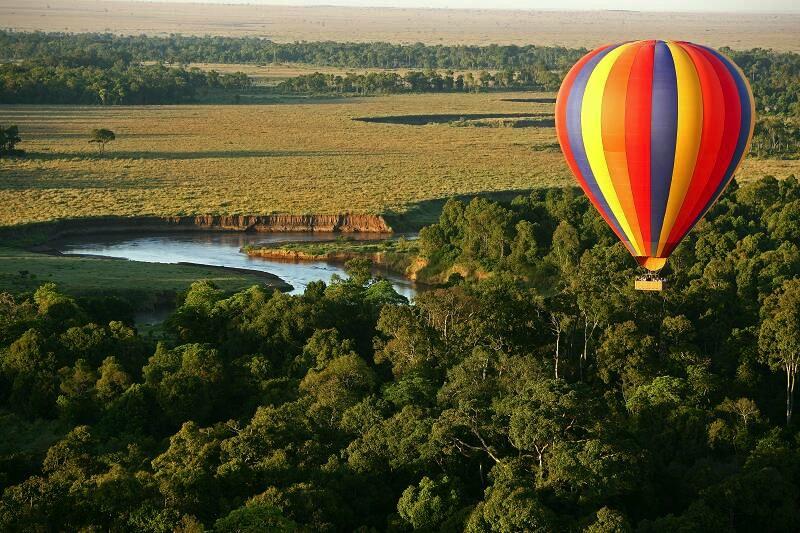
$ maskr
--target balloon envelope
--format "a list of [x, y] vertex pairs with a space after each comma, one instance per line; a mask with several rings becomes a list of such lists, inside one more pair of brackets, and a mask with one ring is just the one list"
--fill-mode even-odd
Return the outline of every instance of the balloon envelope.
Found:
[[649, 40], [604, 46], [592, 51], [577, 62], [565, 77], [558, 94], [556, 106], [556, 126], [559, 142], [568, 164], [590, 200], [638, 262], [650, 270], [657, 270], [664, 266], [667, 257], [724, 191], [749, 147], [755, 119], [754, 102], [747, 79], [733, 62], [715, 50], [687, 42]]

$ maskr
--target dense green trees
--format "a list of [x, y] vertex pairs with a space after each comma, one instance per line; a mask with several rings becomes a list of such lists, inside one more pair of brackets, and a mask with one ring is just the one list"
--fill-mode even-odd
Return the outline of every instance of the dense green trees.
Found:
[[37, 60], [27, 60], [22, 62], [0, 64], [0, 101], [5, 103], [90, 104], [149, 104], [180, 103], [193, 101], [199, 92], [211, 89], [223, 89], [240, 90], [249, 87], [251, 82], [247, 76], [241, 73], [220, 75], [214, 71], [206, 72], [196, 68], [169, 67], [159, 64], [116, 63], [107, 68], [91, 64], [86, 66], [50, 65]]
[[405, 93], [450, 92], [476, 92], [490, 89], [501, 90], [524, 90], [557, 91], [561, 83], [562, 71], [550, 71], [538, 64], [530, 66], [522, 66], [517, 70], [511, 69], [494, 74], [484, 71], [477, 77], [470, 72], [464, 74], [451, 71], [439, 72], [433, 70], [421, 71], [409, 71], [404, 74], [393, 72], [348, 73], [344, 75], [315, 73], [287, 79], [278, 84], [275, 90], [280, 93], [341, 94], [382, 94]]
[[755, 98], [758, 113], [792, 115], [796, 117], [800, 109], [800, 57], [793, 53], [778, 53], [771, 50], [758, 49], [737, 51], [725, 48], [720, 50], [733, 59], [746, 75], [751, 85]]
[[496, 69], [517, 68], [521, 65], [539, 65], [547, 70], [568, 68], [586, 51], [554, 47], [499, 45], [480, 46], [458, 45], [449, 46], [416, 44], [311, 42], [277, 43], [265, 39], [248, 37], [190, 36], [173, 35], [168, 37], [130, 36], [103, 34], [32, 33], [0, 31], [0, 60], [14, 60], [37, 58], [51, 65], [85, 66], [96, 65], [107, 67], [119, 62], [133, 62], [152, 61], [182, 64], [201, 62], [220, 63], [299, 63], [357, 68], [475, 69]]
[[800, 129], [800, 55], [789, 53], [777, 53], [770, 50], [757, 49], [745, 51], [735, 51], [723, 49], [738, 65], [748, 78], [752, 88], [759, 117], [756, 124], [752, 146], [752, 154], [761, 157], [796, 158], [800, 156], [800, 148], [797, 141]]
[[[354, 68], [418, 68], [403, 75], [392, 73], [349, 74], [338, 76], [317, 73], [290, 78], [271, 90], [283, 93], [372, 94], [406, 92], [475, 91], [491, 87], [517, 89], [556, 90], [565, 71], [582, 54], [580, 50], [530, 46], [442, 47], [395, 45], [384, 43], [302, 43], [280, 44], [261, 39], [208, 37], [127, 37], [102, 34], [23, 33], [0, 31], [0, 85], [0, 101], [8, 103], [44, 103], [125, 104], [179, 103], [193, 100], [198, 93], [211, 89], [240, 91], [251, 88], [252, 81], [243, 73], [222, 74], [175, 66], [196, 62], [240, 63], [293, 62]], [[479, 74], [456, 75], [451, 72], [437, 73], [431, 69], [455, 69], [482, 70]], [[503, 69], [492, 75], [485, 69]]]
[[570, 191], [541, 191], [504, 205], [482, 200], [447, 203], [438, 223], [423, 230], [419, 241], [431, 274], [449, 282], [406, 303], [360, 261], [348, 265], [349, 278], [311, 284], [302, 296], [290, 296], [256, 287], [228, 296], [208, 282], [196, 282], [182, 298], [161, 339], [143, 338], [109, 306], [90, 306], [46, 284], [29, 297], [0, 297], [0, 485], [0, 530], [27, 530], [258, 531], [421, 530], [464, 531], [553, 531], [796, 530], [800, 525], [800, 457], [796, 422], [787, 417], [796, 367], [800, 254], [794, 205], [800, 198], [798, 181], [767, 179], [732, 188], [675, 253], [668, 266], [669, 289], [660, 294], [633, 291], [634, 263], [582, 196]]
[[[220, 74], [215, 71], [206, 72], [196, 68], [171, 67], [160, 64], [141, 65], [133, 63], [116, 63], [110, 67], [49, 65], [30, 60], [19, 63], [0, 64], [0, 98], [7, 103], [51, 103], [115, 105], [122, 104], [186, 103], [211, 90], [228, 91], [247, 91], [253, 88], [253, 81], [245, 73]], [[299, 76], [282, 81], [276, 87], [260, 87], [256, 89], [264, 93], [287, 94], [327, 94], [331, 95], [358, 94], [362, 95], [435, 92], [467, 92], [491, 89], [506, 90], [535, 90], [556, 91], [560, 84], [561, 76], [557, 73], [541, 70], [537, 65], [510, 72], [507, 76], [488, 74], [475, 79], [471, 74], [455, 74], [451, 71], [440, 73], [433, 71], [410, 71], [404, 74], [393, 72], [348, 73], [343, 75], [317, 73]]]
[[[284, 93], [341, 94], [379, 94], [403, 92], [477, 91], [490, 88], [556, 91], [564, 74], [587, 50], [533, 46], [485, 46], [322, 42], [276, 43], [258, 38], [179, 36], [162, 37], [97, 34], [33, 33], [0, 31], [0, 97], [0, 101], [11, 103], [74, 103], [109, 104], [176, 103], [190, 101], [208, 88], [236, 92], [251, 89], [251, 82], [244, 73], [222, 74], [177, 66], [192, 63], [297, 63], [348, 68], [412, 69], [403, 75], [394, 72], [336, 75], [316, 73], [286, 80], [273, 90]], [[741, 51], [721, 49], [741, 67], [751, 82], [759, 116], [770, 116], [758, 122], [753, 152], [762, 156], [796, 157], [798, 152], [791, 136], [797, 132], [797, 115], [800, 104], [800, 55], [759, 49]]]
[[761, 326], [759, 341], [760, 350], [769, 366], [776, 370], [781, 370], [785, 373], [786, 381], [786, 421], [787, 425], [791, 423], [794, 404], [794, 392], [796, 376], [800, 368], [800, 280], [793, 279], [785, 282], [781, 287], [780, 291], [770, 296], [765, 302], [762, 312], [764, 319]]
[[[527, 45], [487, 46], [368, 43], [307, 42], [277, 43], [265, 39], [249, 37], [187, 36], [175, 35], [164, 37], [99, 34], [35, 33], [0, 31], [0, 59], [10, 61], [27, 59], [40, 61], [47, 65], [77, 67], [96, 66], [107, 69], [118, 63], [145, 62], [149, 61], [183, 64], [200, 62], [219, 63], [265, 63], [280, 62], [335, 66], [349, 68], [488, 70], [499, 71], [496, 76], [500, 83], [513, 71], [520, 72], [525, 81], [555, 72], [563, 74], [587, 50]], [[743, 70], [753, 85], [759, 112], [776, 113], [795, 113], [800, 97], [798, 78], [800, 63], [797, 54], [776, 52], [760, 49], [741, 51], [722, 48], [723, 52], [730, 56]]]
[[794, 117], [789, 117], [782, 115], [768, 115], [757, 119], [752, 146], [752, 154], [761, 157], [777, 157], [790, 159], [800, 157], [800, 148], [797, 141], [800, 136], [800, 124], [797, 119], [799, 113], [795, 112]]

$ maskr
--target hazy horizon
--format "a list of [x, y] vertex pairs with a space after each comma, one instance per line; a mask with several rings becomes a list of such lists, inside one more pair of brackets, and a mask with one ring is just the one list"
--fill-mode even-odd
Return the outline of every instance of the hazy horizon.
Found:
[[369, 1], [363, 0], [131, 0], [139, 2], [150, 2], [248, 5], [318, 7], [322, 6], [341, 7], [356, 7], [458, 9], [522, 10], [530, 11], [541, 10], [564, 11], [628, 11], [651, 12], [695, 12], [699, 13], [712, 12], [741, 13], [800, 13], [800, 5], [792, 0], [765, 0], [756, 4], [742, 0], [707, 0], [701, 3], [694, 0], [654, 0], [648, 3], [647, 9], [641, 9], [641, 3], [634, 0], [566, 0], [533, 2], [522, 0], [376, 0]]

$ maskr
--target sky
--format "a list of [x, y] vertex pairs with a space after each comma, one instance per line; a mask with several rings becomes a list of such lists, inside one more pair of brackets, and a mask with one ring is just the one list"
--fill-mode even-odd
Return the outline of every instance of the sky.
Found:
[[626, 0], [157, 0], [162, 1], [187, 3], [192, 2], [242, 4], [281, 5], [320, 5], [386, 7], [442, 8], [516, 9], [600, 10], [676, 11], [694, 11], [755, 12], [800, 13], [800, 0], [650, 0], [646, 1]]

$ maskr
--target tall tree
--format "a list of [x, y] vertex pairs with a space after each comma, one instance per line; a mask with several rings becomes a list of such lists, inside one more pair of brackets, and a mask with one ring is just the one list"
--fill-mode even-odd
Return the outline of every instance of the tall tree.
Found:
[[794, 402], [794, 391], [797, 372], [800, 367], [800, 279], [794, 279], [784, 283], [781, 288], [766, 300], [762, 309], [762, 321], [759, 339], [759, 348], [762, 360], [774, 370], [784, 370], [786, 377], [786, 425], [791, 424]]
[[100, 154], [104, 153], [105, 146], [107, 143], [115, 140], [115, 136], [114, 132], [108, 129], [100, 128], [102, 129], [93, 129], [91, 133], [91, 138], [88, 143], [96, 143]]
[[19, 135], [18, 125], [11, 125], [7, 127], [0, 125], [0, 157], [14, 153], [16, 144], [22, 141]]

